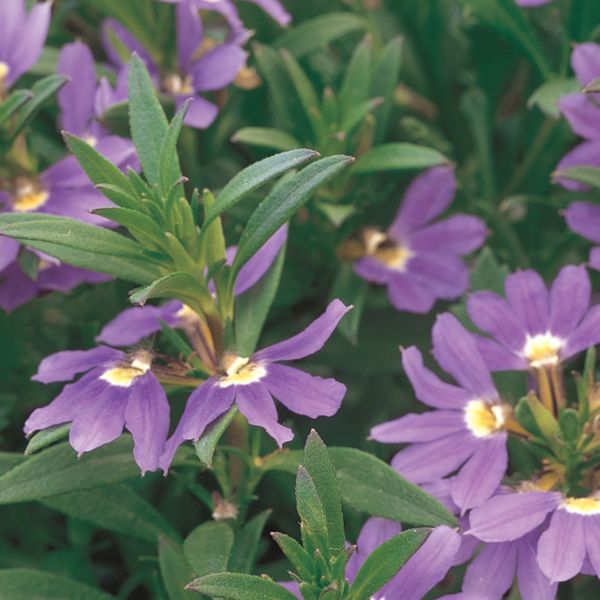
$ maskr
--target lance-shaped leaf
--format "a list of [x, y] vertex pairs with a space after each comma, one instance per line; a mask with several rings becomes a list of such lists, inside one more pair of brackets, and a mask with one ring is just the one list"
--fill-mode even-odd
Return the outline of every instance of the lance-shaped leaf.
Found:
[[177, 153], [177, 144], [189, 106], [192, 100], [188, 99], [179, 109], [169, 126], [165, 136], [160, 147], [159, 156], [159, 180], [162, 193], [166, 196], [171, 188], [181, 180], [181, 173], [179, 161]]
[[304, 545], [311, 554], [318, 549], [322, 556], [329, 557], [329, 550], [330, 546], [326, 515], [323, 505], [317, 491], [314, 480], [302, 464], [298, 469], [296, 480], [296, 499], [297, 509], [306, 538], [303, 534]]
[[25, 455], [28, 456], [40, 451], [49, 446], [65, 438], [69, 433], [71, 425], [70, 423], [59, 425], [57, 425], [38, 432], [32, 436], [24, 452]]
[[289, 170], [298, 166], [319, 155], [316, 151], [307, 149], [297, 149], [275, 155], [252, 164], [233, 177], [217, 196], [216, 200], [207, 213], [203, 226], [203, 231], [215, 219], [221, 214], [232, 207], [254, 190]]
[[235, 143], [244, 143], [248, 145], [267, 148], [282, 152], [297, 148], [301, 145], [293, 136], [286, 132], [279, 129], [272, 128], [252, 127], [246, 127], [239, 130], [232, 136], [231, 141]]
[[236, 255], [231, 270], [229, 286], [232, 287], [239, 271], [267, 240], [302, 206], [321, 185], [336, 175], [354, 160], [351, 156], [337, 155], [324, 158], [310, 165], [291, 178], [284, 184], [275, 188], [260, 204], [251, 216], [240, 238]]
[[158, 546], [159, 565], [160, 569], [161, 577], [167, 591], [169, 600], [198, 600], [198, 595], [185, 590], [185, 586], [194, 576], [194, 572], [184, 556], [183, 550], [179, 544], [165, 538], [160, 538]]
[[86, 224], [76, 220], [52, 215], [29, 213], [5, 213], [0, 215], [0, 234], [13, 238], [24, 244], [42, 251], [68, 264], [89, 270], [103, 273], [139, 284], [146, 284], [161, 275], [161, 265], [153, 261], [145, 254], [142, 247], [136, 242], [108, 229]]
[[258, 556], [257, 557], [262, 534], [264, 527], [272, 511], [269, 509], [260, 513], [247, 522], [236, 535], [228, 566], [228, 571], [248, 573], [252, 571]]
[[234, 541], [234, 534], [232, 529], [226, 522], [207, 521], [194, 529], [185, 540], [183, 546], [184, 553], [188, 562], [192, 567], [197, 577], [226, 571]]
[[160, 251], [164, 251], [166, 244], [163, 230], [160, 227], [153, 219], [144, 214], [132, 209], [117, 207], [95, 209], [93, 213], [103, 217], [127, 228], [133, 237], [134, 237], [145, 247], [152, 249], [157, 249]]
[[400, 569], [421, 546], [430, 532], [428, 528], [405, 531], [393, 537], [382, 544], [369, 555], [358, 572], [347, 596], [348, 600], [367, 600], [371, 597], [395, 576]]
[[213, 457], [218, 443], [224, 433], [233, 420], [238, 411], [237, 407], [234, 405], [229, 411], [222, 416], [212, 425], [208, 431], [204, 433], [200, 439], [194, 444], [197, 456], [203, 466], [207, 468], [212, 468]]
[[372, 50], [372, 43], [371, 36], [367, 35], [356, 48], [346, 70], [339, 96], [339, 104], [342, 115], [346, 114], [356, 106], [363, 103], [369, 98], [370, 94]]
[[33, 97], [33, 93], [28, 90], [16, 90], [0, 104], [0, 126], [8, 119], [28, 101]]
[[293, 594], [269, 578], [237, 573], [220, 573], [206, 576], [195, 580], [188, 584], [187, 589], [202, 593], [209, 596], [226, 600], [297, 600]]
[[434, 149], [413, 144], [400, 142], [380, 145], [374, 148], [359, 158], [352, 170], [354, 174], [367, 174], [384, 171], [395, 170], [405, 170], [422, 169], [449, 163], [448, 159], [442, 154]]
[[305, 581], [310, 581], [313, 576], [313, 565], [311, 557], [308, 553], [294, 538], [282, 533], [274, 532], [271, 535], [295, 569], [297, 574]]
[[[133, 139], [142, 168], [147, 179], [152, 184], [158, 184], [160, 179], [160, 152], [169, 128], [169, 124], [155, 92], [153, 84], [146, 67], [142, 60], [135, 53], [130, 61], [128, 82], [129, 98], [130, 124]], [[169, 172], [172, 173], [178, 170], [177, 157], [173, 155], [169, 167]]]

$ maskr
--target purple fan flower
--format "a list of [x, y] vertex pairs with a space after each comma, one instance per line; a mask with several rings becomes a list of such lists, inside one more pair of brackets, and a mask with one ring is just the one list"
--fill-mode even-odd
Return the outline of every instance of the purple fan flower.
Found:
[[[407, 600], [420, 600], [438, 583], [443, 579], [452, 565], [461, 543], [460, 535], [454, 530], [446, 526], [438, 526], [433, 530], [424, 543], [406, 563], [392, 580], [372, 596], [372, 600], [398, 599]], [[384, 542], [402, 531], [400, 523], [381, 518], [369, 518], [358, 536], [356, 552], [350, 557], [345, 573], [347, 580], [352, 583], [366, 558]], [[297, 584], [291, 582], [282, 584], [288, 589], [301, 598]]]
[[[600, 578], [600, 497], [592, 496], [584, 498], [566, 497], [559, 492], [528, 491], [516, 493], [506, 493], [495, 496], [471, 512], [470, 519], [471, 528], [468, 533], [486, 542], [499, 543], [522, 541], [531, 533], [530, 542], [535, 549], [534, 541], [538, 531], [542, 531], [537, 543], [536, 556], [540, 571], [553, 583], [569, 580], [581, 572], [587, 559], [594, 573]], [[545, 597], [530, 595], [531, 599]]]
[[[594, 204], [589, 202], [574, 202], [569, 205], [564, 214], [569, 228], [576, 233], [596, 244], [600, 244], [600, 206]], [[594, 269], [600, 270], [600, 247], [595, 247], [590, 251], [589, 262], [589, 266]]]
[[520, 6], [528, 8], [536, 7], [548, 4], [554, 0], [515, 0], [516, 3]]
[[562, 269], [548, 290], [543, 280], [536, 272], [528, 270], [508, 275], [505, 281], [505, 298], [488, 291], [475, 292], [467, 301], [468, 313], [474, 324], [493, 338], [477, 338], [478, 346], [491, 371], [518, 370], [556, 366], [578, 353], [600, 342], [600, 306], [590, 308], [591, 290], [589, 276], [584, 266], [569, 265]]
[[[240, 69], [245, 66], [247, 54], [240, 46], [247, 38], [241, 40], [231, 36], [221, 43], [207, 34], [197, 8], [186, 2], [177, 4], [176, 9], [177, 31], [177, 71], [170, 73], [164, 73], [134, 36], [115, 20], [109, 19], [103, 23], [103, 39], [105, 50], [112, 63], [119, 68], [125, 67], [119, 54], [112, 44], [111, 36], [117, 37], [124, 46], [132, 52], [136, 51], [145, 62], [157, 88], [173, 98], [178, 109], [188, 99], [193, 98], [185, 118], [185, 125], [202, 129], [208, 127], [215, 119], [219, 110], [217, 105], [205, 99], [203, 93], [221, 89], [233, 82]], [[213, 8], [212, 1], [207, 8]]]
[[51, 1], [37, 4], [27, 13], [25, 0], [1, 0], [0, 5], [0, 98], [2, 95], [2, 91], [11, 87], [19, 77], [32, 68], [37, 61], [43, 49], [47, 34], [51, 15]]
[[455, 299], [467, 290], [469, 280], [468, 269], [460, 257], [473, 251], [481, 246], [486, 236], [485, 223], [477, 217], [460, 214], [432, 224], [431, 221], [447, 209], [454, 197], [456, 186], [453, 168], [449, 166], [432, 168], [415, 179], [408, 189], [394, 221], [386, 233], [372, 230], [366, 241], [367, 256], [355, 262], [354, 271], [367, 281], [387, 286], [389, 298], [396, 309], [417, 313], [429, 313], [437, 299]]
[[[232, 0], [160, 0], [172, 4], [188, 3], [194, 5], [197, 9], [204, 10], [210, 10], [219, 12], [227, 19], [232, 29], [241, 31], [245, 30], [244, 25], [239, 16], [235, 4]], [[287, 26], [290, 22], [292, 17], [285, 9], [278, 0], [245, 0], [256, 5], [268, 14], [283, 27]]]
[[[600, 108], [597, 102], [598, 94], [572, 93], [561, 98], [558, 104], [561, 111], [575, 133], [585, 139], [564, 156], [556, 167], [558, 172], [575, 166], [600, 166]], [[584, 87], [600, 77], [600, 45], [590, 42], [577, 45], [574, 49], [571, 56], [571, 65], [580, 83]], [[579, 191], [588, 189], [587, 185], [562, 177], [556, 177], [556, 181], [569, 190]]]
[[[142, 339], [160, 331], [160, 322], [163, 321], [168, 325], [175, 328], [184, 326], [187, 310], [180, 301], [170, 301], [159, 307], [151, 306], [137, 307], [126, 309], [104, 327], [96, 339], [100, 342], [115, 346], [130, 346], [136, 344]], [[275, 260], [287, 238], [287, 225], [283, 225], [241, 269], [236, 281], [234, 292], [237, 297], [255, 285], [267, 272]], [[232, 264], [237, 248], [231, 246], [227, 251], [227, 264]]]
[[155, 471], [167, 437], [169, 425], [169, 405], [164, 390], [150, 369], [152, 358], [148, 351], [139, 351], [130, 355], [106, 346], [99, 346], [91, 350], [59, 352], [43, 359], [33, 380], [45, 383], [72, 381], [77, 374], [84, 373], [76, 382], [66, 385], [63, 390], [48, 406], [36, 409], [26, 421], [24, 429], [26, 434], [55, 425], [72, 422], [69, 437], [70, 444], [80, 455], [113, 441], [121, 435], [124, 427], [132, 434], [134, 442], [134, 457], [142, 472]]
[[411, 443], [394, 457], [392, 465], [398, 472], [414, 483], [433, 482], [458, 470], [458, 475], [451, 480], [451, 498], [463, 512], [480, 504], [495, 492], [507, 468], [506, 430], [513, 408], [501, 401], [486, 365], [478, 350], [473, 336], [449, 312], [439, 316], [433, 328], [433, 353], [440, 366], [454, 377], [458, 385], [452, 385], [441, 380], [424, 366], [421, 354], [415, 346], [402, 351], [403, 367], [420, 401], [439, 410], [422, 414], [410, 414], [374, 427], [371, 432], [371, 438], [384, 443]]
[[250, 424], [264, 428], [269, 435], [274, 438], [279, 446], [293, 438], [292, 430], [279, 424], [273, 396], [292, 412], [314, 418], [333, 415], [338, 411], [346, 390], [344, 385], [331, 378], [327, 379], [310, 375], [296, 368], [277, 364], [281, 361], [291, 361], [300, 359], [315, 353], [321, 348], [332, 334], [338, 323], [350, 308], [337, 299], [330, 303], [325, 313], [315, 320], [302, 332], [288, 339], [263, 349], [248, 358], [227, 352], [220, 360], [220, 373], [209, 378], [191, 394], [177, 428], [167, 443], [165, 452], [161, 460], [161, 468], [166, 472], [178, 447], [186, 440], [198, 440], [206, 427], [230, 408], [234, 402]]

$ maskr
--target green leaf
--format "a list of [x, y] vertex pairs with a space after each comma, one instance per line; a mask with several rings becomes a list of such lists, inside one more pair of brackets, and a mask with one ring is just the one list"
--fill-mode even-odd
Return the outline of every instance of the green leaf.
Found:
[[106, 274], [139, 284], [145, 284], [157, 278], [160, 274], [160, 267], [152, 262], [144, 253], [142, 247], [136, 242], [105, 228], [89, 225], [73, 219], [50, 215], [33, 213], [0, 213], [0, 234], [5, 235], [57, 258], [61, 261], [74, 266]]
[[32, 86], [31, 91], [33, 94], [33, 98], [29, 100], [20, 113], [16, 122], [10, 132], [11, 139], [14, 139], [30, 122], [41, 109], [45, 103], [49, 100], [68, 82], [69, 78], [62, 75], [53, 74], [39, 80]]
[[184, 553], [188, 562], [192, 567], [196, 575], [201, 577], [213, 573], [217, 573], [226, 571], [234, 541], [234, 534], [232, 529], [226, 522], [207, 521], [194, 529], [185, 540], [183, 546]]
[[560, 118], [560, 110], [558, 106], [558, 101], [564, 96], [581, 90], [581, 86], [576, 78], [555, 78], [547, 81], [535, 90], [528, 100], [527, 105], [528, 108], [537, 107], [544, 113], [549, 116], [556, 118]]
[[103, 217], [127, 228], [133, 237], [135, 237], [145, 248], [164, 251], [165, 247], [165, 239], [164, 232], [156, 222], [150, 217], [135, 210], [117, 207], [95, 209], [93, 213]]
[[269, 578], [237, 573], [221, 573], [206, 576], [195, 580], [188, 584], [187, 588], [213, 597], [229, 600], [297, 600], [293, 594]]
[[124, 436], [114, 442], [77, 458], [75, 451], [66, 443], [53, 446], [28, 459], [0, 477], [0, 504], [6, 504], [45, 499], [49, 497], [76, 491], [87, 490], [140, 476], [139, 469], [133, 460], [131, 438]]
[[454, 528], [457, 524], [455, 516], [435, 499], [403, 478], [391, 467], [373, 455], [353, 448], [329, 448], [328, 450], [335, 467], [343, 501], [354, 508], [372, 515], [390, 519], [413, 525], [426, 526], [448, 525]]
[[338, 298], [347, 305], [352, 305], [353, 309], [338, 325], [337, 330], [344, 335], [351, 343], [356, 344], [360, 324], [366, 301], [366, 298], [369, 287], [366, 281], [355, 274], [353, 269], [353, 265], [349, 263], [342, 263], [333, 284], [330, 294], [330, 299]]
[[285, 534], [276, 532], [271, 535], [274, 540], [291, 563], [299, 576], [304, 580], [310, 580], [313, 575], [313, 564], [310, 556], [304, 548], [293, 538]]
[[25, 455], [28, 456], [40, 451], [56, 442], [61, 440], [67, 436], [70, 430], [71, 424], [69, 423], [50, 427], [39, 432], [32, 436], [24, 452]]
[[509, 272], [508, 265], [500, 265], [492, 251], [489, 247], [484, 247], [479, 254], [475, 264], [471, 273], [471, 288], [473, 291], [486, 290], [490, 290], [502, 295], [504, 290], [504, 281]]
[[263, 530], [267, 520], [272, 512], [269, 508], [254, 517], [244, 525], [242, 529], [237, 533], [229, 561], [228, 567], [228, 571], [237, 572], [250, 573], [253, 569], [258, 557], [258, 552]]
[[600, 188], [600, 168], [596, 167], [573, 167], [553, 173], [553, 179], [564, 178], [570, 179], [596, 188]]
[[324, 508], [316, 488], [315, 482], [304, 466], [300, 465], [297, 472], [296, 483], [296, 498], [297, 510], [308, 538], [311, 542], [311, 546], [315, 549], [319, 549], [322, 555], [327, 558], [329, 555], [330, 546], [327, 521]]
[[326, 517], [329, 542], [332, 554], [342, 550], [345, 544], [344, 523], [339, 488], [335, 471], [330, 459], [325, 444], [313, 429], [309, 435], [304, 449], [303, 464], [313, 481]]
[[255, 350], [266, 319], [270, 310], [278, 289], [285, 259], [285, 246], [283, 246], [267, 274], [258, 282], [248, 290], [236, 298], [235, 319], [235, 332], [236, 350], [240, 356], [250, 356]]
[[370, 93], [371, 75], [372, 51], [372, 40], [370, 35], [366, 35], [363, 39], [357, 46], [347, 67], [340, 91], [339, 96], [339, 103], [342, 116], [346, 115], [357, 106], [367, 101]]
[[354, 160], [352, 157], [338, 155], [324, 158], [310, 165], [290, 179], [284, 184], [275, 188], [259, 205], [250, 218], [240, 238], [236, 255], [231, 269], [230, 284], [232, 288], [239, 270], [278, 229], [302, 206], [321, 185], [336, 175]]
[[[226, 261], [226, 244], [221, 219], [217, 216], [209, 225], [205, 225], [201, 241], [200, 250], [202, 261], [211, 272], [213, 266], [217, 263]], [[203, 201], [205, 216], [209, 214], [216, 201], [212, 193], [208, 190], [204, 190], [203, 195]]]
[[376, 99], [367, 100], [353, 107], [347, 112], [345, 114], [340, 125], [340, 131], [349, 134], [363, 119], [383, 102], [383, 98], [374, 98]]
[[238, 411], [236, 406], [234, 405], [207, 430], [198, 441], [194, 443], [197, 456], [203, 466], [210, 469], [212, 466], [213, 458], [216, 447], [220, 439], [233, 420]]
[[380, 145], [372, 149], [358, 159], [352, 170], [354, 174], [367, 174], [391, 170], [408, 170], [423, 169], [443, 164], [448, 164], [448, 159], [435, 149], [408, 143], [399, 142]]
[[291, 135], [284, 131], [273, 128], [251, 127], [246, 127], [239, 130], [232, 136], [231, 141], [235, 143], [244, 143], [248, 145], [267, 148], [282, 152], [298, 148], [301, 144]]
[[28, 101], [33, 97], [33, 93], [28, 90], [16, 90], [12, 92], [10, 96], [0, 103], [0, 126], [8, 119]]
[[161, 148], [169, 127], [167, 119], [154, 90], [154, 86], [144, 63], [137, 55], [133, 53], [129, 67], [129, 97], [130, 125], [133, 139], [142, 168], [147, 179], [152, 184], [158, 184], [160, 179], [159, 170]]
[[374, 550], [367, 558], [356, 575], [348, 595], [348, 600], [367, 600], [371, 597], [395, 576], [400, 569], [421, 546], [431, 530], [425, 529], [406, 530], [386, 541]]
[[274, 155], [252, 164], [233, 177], [217, 196], [216, 201], [207, 214], [203, 226], [203, 231], [218, 216], [235, 205], [251, 192], [289, 170], [302, 164], [318, 155], [316, 151], [305, 149], [298, 149]]
[[20, 453], [0, 452], [0, 476], [1, 476], [13, 469], [15, 467], [26, 461], [26, 457]]
[[159, 180], [162, 193], [166, 196], [171, 188], [180, 181], [182, 176], [177, 151], [177, 145], [188, 109], [192, 99], [187, 99], [179, 109], [169, 126], [159, 151]]
[[127, 138], [131, 138], [131, 134], [129, 122], [129, 101], [122, 101], [111, 106], [103, 113], [99, 119], [100, 124], [111, 132], [112, 134]]
[[66, 514], [89, 522], [101, 528], [150, 542], [155, 543], [160, 535], [176, 540], [180, 537], [169, 523], [154, 507], [125, 484], [116, 484], [99, 487], [92, 490], [81, 491], [53, 496], [42, 501], [46, 506]]
[[115, 600], [115, 597], [91, 586], [57, 575], [47, 572], [24, 568], [0, 569], [0, 587], [2, 600], [90, 600]]
[[336, 12], [319, 16], [303, 22], [291, 29], [277, 41], [276, 48], [286, 48], [295, 58], [300, 58], [312, 52], [349, 33], [366, 28], [366, 21], [361, 17], [349, 12]]
[[167, 592], [169, 600], [198, 600], [198, 596], [190, 592], [185, 589], [187, 583], [194, 577], [194, 573], [191, 567], [185, 558], [183, 551], [180, 545], [164, 538], [160, 538], [158, 546], [159, 563], [161, 576]]
[[520, 425], [530, 433], [535, 436], [542, 437], [542, 433], [538, 426], [534, 415], [528, 403], [527, 397], [522, 397], [517, 403], [515, 409], [515, 416]]

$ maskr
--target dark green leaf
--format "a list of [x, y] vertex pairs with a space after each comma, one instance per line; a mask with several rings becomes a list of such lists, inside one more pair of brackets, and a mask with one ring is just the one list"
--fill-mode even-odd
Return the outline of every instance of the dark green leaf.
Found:
[[293, 594], [270, 579], [251, 575], [236, 573], [221, 573], [206, 576], [192, 581], [186, 588], [214, 597], [229, 600], [297, 600]]
[[185, 587], [194, 576], [194, 572], [185, 558], [183, 551], [180, 545], [164, 538], [160, 538], [158, 548], [160, 572], [168, 595], [169, 600], [198, 600], [198, 596], [186, 590]]
[[5, 213], [0, 215], [0, 233], [57, 258], [63, 262], [78, 267], [111, 275], [129, 281], [141, 284], [145, 284], [157, 278], [160, 274], [160, 268], [154, 264], [144, 255], [141, 245], [117, 233], [107, 229], [86, 224], [76, 220], [50, 215], [31, 213]]
[[267, 148], [282, 152], [298, 148], [301, 144], [291, 135], [284, 131], [273, 128], [251, 127], [246, 127], [239, 130], [232, 136], [231, 141], [235, 143], [244, 143], [249, 145]]
[[353, 269], [353, 265], [348, 263], [342, 263], [333, 284], [330, 294], [330, 299], [339, 298], [344, 304], [353, 306], [353, 308], [339, 324], [337, 330], [341, 333], [351, 342], [355, 344], [356, 342], [361, 319], [365, 305], [368, 288], [367, 282], [355, 274]]
[[408, 143], [399, 142], [381, 145], [371, 150], [359, 158], [352, 170], [356, 174], [366, 174], [391, 170], [409, 170], [422, 169], [448, 163], [448, 159], [435, 149]]
[[230, 180], [217, 196], [216, 201], [206, 216], [203, 228], [204, 229], [216, 218], [222, 213], [235, 205], [248, 194], [259, 187], [289, 170], [302, 164], [318, 155], [316, 151], [305, 149], [296, 149], [269, 157], [253, 164], [243, 170]]
[[0, 452], [0, 476], [1, 476], [13, 469], [15, 467], [26, 461], [26, 457], [22, 454], [18, 453]]
[[202, 436], [194, 445], [198, 457], [202, 465], [207, 468], [212, 468], [212, 463], [215, 450], [218, 443], [223, 434], [231, 423], [238, 411], [235, 404], [225, 415], [219, 418]]
[[28, 90], [15, 90], [10, 96], [0, 103], [0, 125], [1, 125], [29, 100], [33, 97], [33, 93]]
[[386, 541], [378, 547], [368, 556], [355, 577], [348, 596], [348, 600], [367, 600], [371, 597], [395, 576], [400, 569], [421, 546], [431, 530], [425, 529], [406, 530]]
[[339, 103], [342, 116], [346, 115], [357, 106], [367, 101], [370, 95], [371, 73], [372, 49], [372, 43], [371, 36], [368, 34], [356, 48], [346, 70], [339, 96]]
[[159, 151], [159, 179], [160, 185], [163, 195], [167, 195], [172, 187], [180, 182], [182, 176], [177, 151], [177, 144], [189, 106], [192, 100], [188, 99], [179, 109], [169, 126]]
[[262, 538], [262, 533], [267, 520], [271, 514], [272, 510], [265, 510], [248, 521], [236, 535], [228, 566], [228, 571], [237, 572], [250, 573], [253, 569], [258, 557], [259, 546]]
[[192, 567], [196, 575], [201, 577], [213, 573], [226, 572], [234, 540], [234, 534], [232, 529], [226, 522], [207, 521], [194, 529], [185, 540], [183, 546], [184, 553], [188, 562]]

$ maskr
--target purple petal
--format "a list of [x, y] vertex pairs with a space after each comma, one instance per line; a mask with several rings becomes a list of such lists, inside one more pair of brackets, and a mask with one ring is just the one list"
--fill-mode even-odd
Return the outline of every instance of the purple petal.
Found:
[[561, 500], [560, 494], [549, 492], [524, 492], [522, 493], [510, 493], [498, 495], [485, 502], [482, 506], [473, 509], [470, 514], [470, 522], [471, 528], [467, 533], [487, 542], [502, 542], [516, 540], [543, 523], [547, 514], [555, 509]]
[[369, 436], [378, 442], [387, 443], [429, 442], [464, 429], [464, 416], [462, 411], [437, 410], [421, 414], [409, 414], [394, 420], [383, 423], [372, 428]]
[[574, 202], [569, 205], [564, 214], [568, 226], [572, 231], [593, 242], [600, 243], [600, 206], [587, 202]]
[[580, 83], [584, 86], [589, 84], [600, 76], [600, 45], [590, 42], [576, 45], [571, 55], [571, 65]]
[[600, 109], [592, 100], [582, 93], [574, 93], [564, 96], [559, 100], [558, 105], [561, 111], [575, 133], [584, 139], [595, 140], [600, 138]]
[[96, 339], [97, 341], [116, 346], [130, 346], [136, 344], [142, 339], [160, 331], [160, 320], [164, 321], [173, 328], [178, 322], [177, 312], [181, 309], [182, 305], [180, 301], [171, 301], [160, 307], [149, 306], [129, 308], [123, 311], [104, 327]]
[[96, 147], [97, 151], [116, 165], [123, 171], [130, 167], [138, 171], [140, 170], [136, 154], [135, 148], [131, 140], [126, 139], [113, 135], [107, 135], [98, 140]]
[[90, 451], [115, 440], [121, 435], [125, 422], [125, 411], [131, 388], [110, 385], [97, 379], [95, 388], [92, 393], [92, 385], [88, 389], [89, 395], [83, 402], [78, 404], [77, 414], [73, 420], [69, 434], [70, 445], [80, 454]]
[[191, 69], [191, 73], [193, 80], [194, 89], [198, 91], [211, 91], [221, 89], [232, 83], [240, 69], [244, 66], [247, 58], [247, 53], [236, 44], [232, 44], [224, 43], [209, 51], [198, 60]]
[[590, 253], [589, 264], [590, 268], [592, 268], [596, 270], [600, 270], [600, 248], [593, 248]]
[[595, 575], [600, 578], [600, 519], [596, 516], [587, 519], [585, 525], [585, 540], [588, 559]]
[[335, 299], [328, 306], [324, 314], [311, 323], [304, 331], [288, 339], [263, 349], [256, 353], [254, 357], [257, 362], [263, 361], [267, 362], [293, 360], [300, 359], [313, 354], [320, 350], [332, 334], [343, 316], [352, 308], [344, 305], [340, 300]]
[[402, 350], [402, 362], [404, 370], [411, 383], [418, 400], [430, 406], [445, 409], [462, 409], [467, 402], [472, 398], [472, 394], [461, 388], [444, 382], [423, 365], [422, 355], [415, 346]]
[[247, 419], [251, 425], [262, 427], [277, 443], [280, 448], [283, 444], [293, 439], [294, 435], [293, 431], [289, 428], [279, 424], [277, 412], [273, 399], [265, 386], [259, 383], [255, 384], [236, 386], [236, 403], [240, 411]]
[[549, 295], [547, 287], [539, 274], [531, 270], [525, 270], [507, 276], [505, 282], [505, 291], [508, 302], [517, 317], [531, 335], [544, 333], [548, 330], [549, 320]]
[[282, 26], [285, 27], [292, 21], [292, 17], [284, 8], [278, 0], [247, 0], [258, 6], [268, 14]]
[[[185, 125], [193, 128], [204, 129], [210, 126], [214, 121], [218, 114], [219, 109], [216, 105], [208, 101], [201, 96], [198, 95], [193, 97], [193, 101], [190, 104], [184, 120]], [[184, 97], [179, 97], [177, 100], [178, 107], [188, 98]]]
[[512, 542], [485, 545], [482, 550], [467, 569], [463, 583], [463, 591], [476, 597], [501, 599], [513, 583], [517, 565], [517, 544]]
[[517, 574], [519, 587], [519, 591], [523, 600], [554, 600], [556, 596], [557, 584], [551, 582], [541, 571], [537, 561], [536, 550], [539, 537], [539, 532], [535, 531], [523, 537], [518, 543], [518, 551]]
[[466, 510], [480, 505], [496, 491], [504, 476], [508, 465], [508, 455], [506, 446], [507, 436], [504, 431], [493, 435], [488, 439], [481, 440], [476, 450], [452, 481], [452, 498], [462, 510], [463, 514]]
[[[566, 154], [565, 154], [556, 167], [556, 172], [579, 166], [595, 166], [600, 167], [600, 141], [583, 141], [576, 146]], [[552, 179], [567, 189], [573, 191], [585, 191], [590, 189], [590, 186], [567, 178], [554, 175]]]
[[461, 259], [453, 254], [429, 253], [419, 253], [410, 260], [407, 269], [407, 276], [415, 278], [422, 286], [438, 298], [449, 300], [461, 296], [467, 289], [469, 285], [469, 273], [467, 267]]
[[40, 291], [37, 283], [24, 274], [16, 261], [0, 273], [0, 307], [7, 312], [9, 312], [19, 307], [37, 296]]
[[517, 4], [523, 7], [536, 7], [544, 5], [549, 3], [553, 1], [554, 0], [515, 0]]
[[550, 293], [550, 324], [549, 328], [553, 335], [560, 337], [567, 337], [575, 328], [587, 312], [591, 299], [591, 285], [588, 273], [584, 266], [569, 265], [562, 269], [553, 284]]
[[432, 331], [433, 353], [437, 361], [444, 370], [452, 375], [461, 386], [470, 391], [478, 398], [494, 400], [498, 395], [488, 369], [478, 351], [475, 341], [474, 336], [465, 329], [454, 316], [449, 313], [439, 314]]
[[339, 409], [347, 388], [333, 378], [324, 379], [320, 377], [310, 375], [300, 370], [288, 366], [273, 364], [267, 367], [267, 374], [263, 380], [264, 384], [271, 394], [292, 412], [312, 418], [334, 415]]
[[38, 272], [37, 283], [42, 291], [59, 291], [65, 293], [70, 291], [79, 285], [85, 283], [96, 284], [110, 281], [112, 277], [102, 274], [96, 273], [64, 264], [59, 264], [44, 268]]
[[39, 212], [68, 217], [94, 225], [103, 226], [114, 224], [102, 217], [95, 215], [90, 212], [95, 209], [115, 206], [98, 191], [92, 188], [88, 189], [70, 189], [52, 190], [47, 202], [39, 210]]
[[486, 365], [491, 372], [518, 370], [525, 370], [529, 369], [529, 363], [526, 358], [510, 351], [493, 340], [489, 338], [485, 338], [478, 336], [474, 336], [477, 347]]
[[432, 168], [415, 178], [407, 190], [395, 219], [388, 231], [389, 235], [401, 244], [410, 232], [420, 226], [427, 224], [446, 209], [451, 203], [454, 197], [456, 188], [456, 182], [453, 168], [449, 166], [441, 166]]
[[483, 243], [487, 235], [487, 229], [484, 221], [471, 215], [465, 215], [459, 214], [425, 227], [411, 236], [410, 249], [418, 252], [425, 251], [432, 251], [438, 253], [449, 253], [457, 255], [467, 254], [479, 248]]
[[353, 264], [353, 269], [358, 276], [369, 282], [379, 284], [387, 284], [395, 277], [402, 274], [395, 271], [383, 263], [370, 256], [367, 256], [360, 259]]
[[[7, 77], [6, 82], [8, 86], [12, 85], [21, 75], [31, 69], [38, 60], [44, 46], [46, 39], [50, 22], [51, 14], [52, 2], [51, 1], [35, 4], [28, 14], [22, 29], [18, 30], [15, 34], [21, 36], [18, 41], [16, 39], [16, 45], [13, 51], [10, 62], [10, 71]], [[17, 1], [21, 4], [21, 0], [9, 0], [16, 3]]]
[[566, 343], [560, 354], [562, 359], [566, 359], [584, 350], [600, 343], [600, 305], [596, 305], [591, 308], [583, 319], [567, 339]]
[[[287, 233], [288, 227], [286, 223], [275, 233], [241, 269], [237, 277], [235, 285], [235, 296], [240, 295], [255, 285], [267, 272], [274, 262], [287, 238]], [[232, 252], [231, 263], [236, 253]]]
[[26, 16], [24, 0], [14, 0], [8, 1], [0, 2], [0, 61], [8, 63], [14, 48], [18, 45], [19, 39], [22, 34]]
[[520, 352], [526, 343], [527, 333], [524, 326], [504, 299], [495, 293], [487, 291], [481, 291], [473, 294], [467, 299], [467, 311], [471, 320], [478, 328], [492, 336], [508, 349], [515, 352]]
[[416, 277], [412, 274], [396, 272], [391, 278], [388, 288], [388, 295], [392, 304], [396, 310], [424, 314], [430, 312], [436, 300], [434, 292], [425, 284], [421, 278]]
[[153, 471], [157, 470], [167, 437], [170, 423], [169, 417], [170, 409], [164, 389], [152, 373], [148, 372], [133, 383], [125, 413], [125, 425], [128, 431], [132, 434], [134, 442], [134, 457], [143, 474], [147, 471]]
[[189, 2], [178, 3], [176, 10], [177, 48], [179, 70], [183, 73], [187, 73], [192, 65], [193, 55], [200, 45], [203, 39], [203, 25], [199, 13], [198, 8]]
[[43, 359], [38, 368], [37, 372], [31, 379], [36, 382], [47, 383], [72, 380], [75, 375], [89, 370], [97, 366], [104, 365], [124, 358], [124, 354], [118, 350], [104, 346], [99, 346], [89, 350], [81, 351], [66, 351], [55, 353]]
[[19, 253], [21, 247], [20, 243], [13, 239], [2, 236], [0, 236], [0, 273], [9, 266], [9, 265], [15, 261]]
[[553, 582], [557, 582], [569, 580], [579, 573], [585, 558], [586, 551], [585, 542], [585, 528], [589, 519], [579, 514], [570, 513], [563, 509], [559, 509], [554, 512], [547, 530], [540, 537], [537, 552], [537, 558], [541, 571]]
[[111, 63], [117, 67], [124, 67], [127, 60], [124, 62], [119, 53], [113, 44], [112, 37], [116, 37], [125, 48], [131, 53], [136, 52], [145, 63], [151, 75], [155, 75], [158, 71], [149, 54], [144, 47], [121, 23], [114, 19], [108, 18], [103, 21], [101, 29], [102, 44], [105, 52]]
[[434, 481], [455, 471], [470, 457], [476, 446], [473, 436], [467, 431], [453, 434], [432, 442], [419, 443], [413, 444], [396, 454], [392, 461], [392, 466], [402, 475], [413, 483], [421, 483]]
[[62, 125], [64, 129], [79, 136], [85, 136], [88, 132], [88, 127], [94, 115], [94, 103], [96, 91], [96, 75], [94, 58], [88, 46], [79, 41], [64, 45], [59, 55], [57, 70], [59, 74], [67, 75], [71, 80], [58, 92], [58, 99], [61, 110]]
[[420, 600], [438, 583], [446, 576], [460, 547], [461, 537], [457, 532], [447, 526], [438, 526], [433, 530], [424, 543], [406, 563], [385, 589], [385, 598], [396, 598], [406, 600]]

